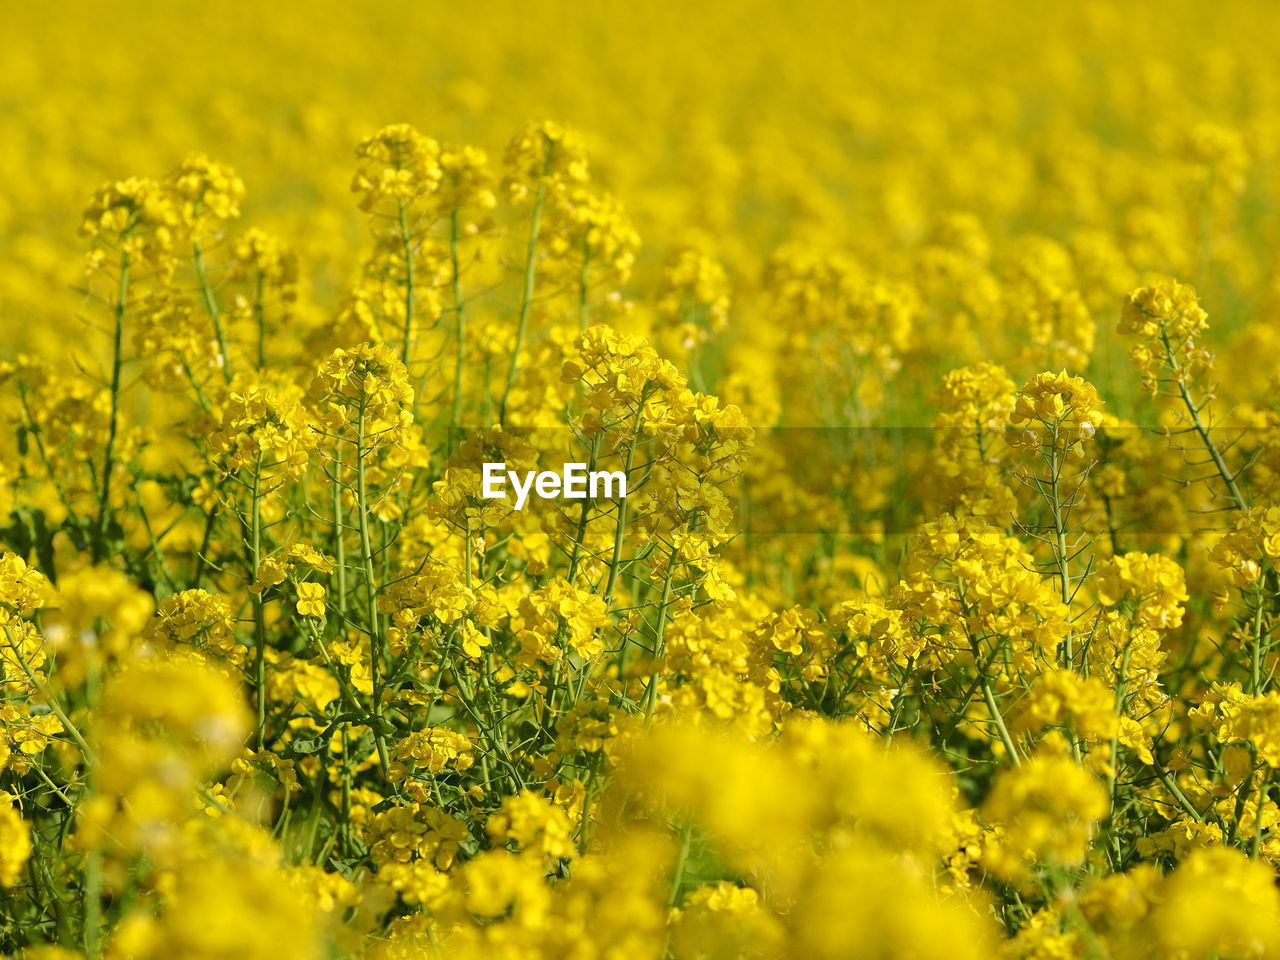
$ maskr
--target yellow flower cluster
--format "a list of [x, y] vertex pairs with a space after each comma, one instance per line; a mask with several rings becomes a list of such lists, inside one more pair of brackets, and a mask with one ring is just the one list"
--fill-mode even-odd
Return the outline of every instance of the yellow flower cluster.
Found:
[[1208, 314], [1200, 307], [1196, 291], [1189, 286], [1169, 279], [1134, 291], [1125, 298], [1117, 333], [1137, 340], [1129, 351], [1134, 365], [1143, 374], [1144, 386], [1152, 393], [1156, 393], [1162, 381], [1170, 380], [1176, 384], [1193, 381], [1208, 369], [1211, 357], [1197, 342], [1207, 327]]

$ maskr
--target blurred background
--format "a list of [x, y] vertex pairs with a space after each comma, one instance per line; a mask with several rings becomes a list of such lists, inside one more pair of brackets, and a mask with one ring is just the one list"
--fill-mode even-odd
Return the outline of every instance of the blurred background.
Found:
[[[530, 119], [555, 119], [579, 130], [590, 150], [594, 177], [621, 200], [644, 241], [630, 289], [646, 290], [682, 250], [697, 249], [724, 267], [733, 296], [722, 342], [701, 355], [708, 388], [761, 367], [753, 352], [777, 353], [779, 330], [797, 324], [795, 304], [777, 295], [779, 274], [872, 275], [907, 291], [911, 316], [859, 319], [870, 340], [893, 343], [886, 375], [915, 358], [930, 375], [978, 358], [1002, 361], [1016, 380], [1049, 366], [1087, 372], [1122, 413], [1140, 401], [1113, 329], [1120, 296], [1148, 274], [1171, 274], [1199, 286], [1230, 376], [1257, 380], [1255, 357], [1277, 323], [1275, 197], [1280, 130], [1280, 68], [1268, 47], [1280, 24], [1280, 7], [1256, 2], [886, 4], [758, 1], [618, 4], [480, 2], [467, 4], [298, 2], [190, 4], [70, 2], [8, 5], [0, 87], [0, 300], [5, 350], [58, 350], [83, 304], [79, 217], [89, 195], [102, 181], [134, 175], [162, 176], [193, 149], [236, 168], [248, 186], [242, 225], [266, 228], [297, 248], [302, 266], [301, 323], [326, 323], [354, 276], [369, 236], [349, 190], [356, 142], [388, 123], [406, 121], [440, 140], [476, 144], [499, 160], [505, 143]], [[895, 388], [884, 380], [901, 420], [927, 422], [920, 383]], [[654, 327], [653, 297], [640, 295], [623, 324], [646, 331]]]

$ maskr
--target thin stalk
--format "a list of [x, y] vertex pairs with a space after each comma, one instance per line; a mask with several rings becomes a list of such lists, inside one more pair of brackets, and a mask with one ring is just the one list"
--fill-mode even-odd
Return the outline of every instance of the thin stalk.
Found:
[[1161, 330], [1161, 338], [1167, 359], [1189, 420], [1214, 464], [1215, 468], [1226, 487], [1235, 507], [1242, 512], [1248, 508], [1248, 502], [1237, 485], [1235, 476], [1231, 473], [1220, 451], [1209, 435], [1208, 429], [1199, 415], [1199, 411], [1181, 374], [1181, 367], [1166, 332]]
[[192, 588], [200, 588], [205, 569], [208, 564], [206, 557], [211, 545], [213, 532], [219, 511], [215, 503], [207, 515], [200, 547], [197, 553], [197, 562], [193, 577]]
[[[575, 583], [581, 557], [582, 545], [592, 504], [592, 499], [588, 497], [583, 500], [573, 540], [567, 578], [571, 586]], [[598, 463], [599, 434], [592, 437], [591, 450], [588, 467], [588, 474], [594, 472]]]
[[199, 242], [194, 242], [193, 247], [193, 260], [200, 286], [204, 305], [214, 328], [215, 336], [221, 358], [224, 378], [227, 382], [231, 382], [231, 364], [221, 321], [221, 314], [213, 291], [208, 279], [207, 272]]
[[337, 603], [340, 615], [345, 619], [347, 608], [346, 560], [344, 536], [345, 522], [342, 498], [341, 472], [342, 468], [341, 448], [336, 453], [334, 464], [334, 480], [332, 486], [332, 499], [334, 519], [334, 542]]
[[682, 886], [691, 846], [692, 836], [692, 827], [688, 822], [681, 827], [677, 856], [668, 890], [667, 905], [669, 909], [677, 904]]
[[996, 725], [1001, 741], [1010, 757], [1014, 766], [1019, 766], [1021, 762], [1017, 749], [1008, 730], [1002, 714], [997, 704], [990, 682], [984, 678], [982, 685], [984, 698], [989, 711]]
[[579, 280], [578, 317], [580, 330], [586, 330], [588, 319], [589, 269], [590, 261], [590, 248], [587, 234], [584, 233], [582, 248], [582, 263], [580, 271]]
[[265, 368], [265, 338], [266, 332], [263, 271], [259, 270], [257, 275], [256, 286], [255, 305], [254, 309], [258, 332], [257, 359], [259, 369]]
[[1253, 859], [1257, 859], [1259, 852], [1263, 829], [1262, 818], [1263, 807], [1272, 784], [1274, 777], [1274, 771], [1269, 770], [1266, 776], [1260, 784], [1257, 809], [1255, 816], [1255, 829], [1250, 844], [1249, 856]]
[[1250, 692], [1252, 696], [1258, 696], [1262, 691], [1262, 648], [1264, 639], [1263, 620], [1263, 610], [1265, 603], [1261, 581], [1255, 593], [1256, 603], [1251, 631], [1252, 635], [1250, 675]]
[[121, 254], [121, 265], [116, 303], [114, 310], [114, 326], [110, 396], [110, 417], [104, 453], [104, 462], [99, 499], [99, 513], [93, 552], [95, 562], [100, 561], [106, 554], [105, 538], [119, 424], [123, 363], [123, 339], [130, 275], [130, 255], [126, 247]]
[[95, 960], [99, 955], [100, 945], [99, 941], [101, 921], [102, 871], [100, 852], [95, 849], [88, 852], [85, 863], [84, 874], [84, 891], [83, 934], [84, 949], [86, 960]]
[[[667, 570], [658, 610], [658, 617], [655, 631], [654, 654], [655, 664], [664, 654], [664, 635], [676, 564], [673, 556]], [[655, 668], [651, 674], [646, 697], [645, 714], [646, 722], [651, 720], [656, 703], [656, 690], [660, 672]]]
[[381, 767], [385, 776], [389, 764], [389, 757], [384, 733], [381, 728], [382, 674], [381, 668], [382, 640], [377, 607], [377, 589], [368, 519], [368, 506], [365, 457], [365, 406], [362, 400], [360, 405], [357, 428], [357, 457], [356, 470], [359, 531], [364, 574], [367, 611], [370, 635], [373, 727]]
[[1055, 427], [1052, 451], [1049, 457], [1050, 475], [1050, 492], [1049, 503], [1055, 535], [1054, 550], [1060, 584], [1060, 596], [1063, 604], [1067, 609], [1067, 628], [1062, 644], [1062, 666], [1068, 669], [1074, 668], [1074, 653], [1070, 622], [1070, 609], [1072, 597], [1068, 547], [1066, 541], [1066, 520], [1063, 511], [1060, 487], [1060, 476], [1062, 468], [1058, 455], [1058, 435]]
[[499, 408], [499, 424], [505, 425], [509, 395], [516, 378], [520, 353], [524, 343], [535, 290], [537, 249], [546, 194], [546, 184], [544, 179], [539, 182], [532, 213], [530, 233], [526, 255], [522, 296], [515, 342], [502, 399]]
[[401, 358], [407, 369], [410, 363], [413, 315], [415, 306], [415, 273], [414, 256], [406, 218], [406, 205], [403, 199], [397, 200], [399, 236], [402, 248], [402, 254], [405, 260], [406, 276], [404, 298], [404, 328]]
[[[257, 750], [264, 750], [265, 738], [266, 710], [265, 656], [266, 642], [265, 607], [261, 591], [254, 591], [253, 596], [253, 605], [255, 641], [254, 677], [256, 692], [257, 735]], [[261, 453], [255, 466], [251, 494], [251, 577], [256, 579], [262, 560], [261, 535], [261, 512], [260, 507], [262, 458]]]
[[[625, 528], [627, 520], [627, 508], [628, 500], [624, 497], [618, 501], [618, 515], [608, 577], [603, 597], [607, 608], [611, 603], [621, 563], [621, 557]], [[636, 448], [638, 444], [641, 419], [648, 394], [648, 388], [642, 391], [632, 423], [632, 434], [629, 441], [624, 466], [624, 474], [629, 484]]]
[[451, 427], [456, 428], [460, 426], [462, 408], [465, 366], [467, 316], [461, 280], [459, 249], [458, 211], [455, 206], [450, 215], [450, 252], [455, 321], [455, 342], [454, 389], [451, 413]]
[[1157, 760], [1155, 767], [1157, 775], [1163, 784], [1170, 792], [1181, 807], [1196, 822], [1203, 822], [1203, 817], [1190, 802], [1173, 779]]
[[[1117, 789], [1120, 769], [1119, 760], [1119, 737], [1118, 732], [1112, 735], [1110, 743], [1110, 771], [1108, 775], [1108, 791], [1109, 801], [1107, 819], [1108, 832], [1112, 838], [1118, 863], [1120, 846], [1119, 837], [1113, 829], [1116, 818]], [[1115, 688], [1115, 710], [1117, 717], [1123, 716], [1127, 682], [1127, 672], [1131, 650], [1127, 644], [1124, 650]]]
[[52, 711], [66, 731], [81, 750], [87, 763], [92, 763], [96, 759], [93, 752], [78, 729], [50, 691], [41, 684], [22, 653], [7, 623], [3, 628], [11, 650], [28, 680], [39, 696], [47, 701]]

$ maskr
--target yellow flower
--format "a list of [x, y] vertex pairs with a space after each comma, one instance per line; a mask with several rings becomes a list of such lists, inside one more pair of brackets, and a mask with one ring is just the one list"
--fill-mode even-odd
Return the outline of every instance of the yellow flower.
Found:
[[1004, 829], [999, 844], [990, 849], [984, 862], [994, 872], [1008, 880], [1024, 878], [1030, 865], [1041, 861], [1070, 867], [1080, 865], [1086, 857], [1094, 823], [1107, 813], [1108, 799], [1102, 784], [1070, 758], [1045, 749], [1017, 767], [1000, 773], [982, 807], [983, 819]]
[[0, 887], [12, 888], [18, 884], [25, 871], [25, 867], [32, 850], [29, 828], [13, 804], [15, 799], [11, 794], [0, 793]]
[[326, 592], [324, 585], [312, 582], [303, 582], [296, 585], [297, 599], [295, 607], [299, 614], [305, 616], [324, 617], [326, 608], [324, 599]]

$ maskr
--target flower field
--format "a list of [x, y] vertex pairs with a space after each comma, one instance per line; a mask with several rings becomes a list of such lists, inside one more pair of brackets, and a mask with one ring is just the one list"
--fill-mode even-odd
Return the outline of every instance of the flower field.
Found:
[[626, 4], [230, 3], [214, 6], [73, 1], [7, 10], [0, 102], [0, 732], [0, 955], [29, 960], [729, 960], [1116, 960], [1280, 957], [1280, 58], [1280, 9], [1257, 1], [852, 5], [825, 0]]

